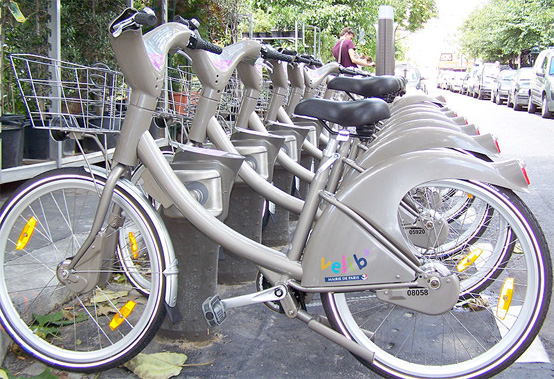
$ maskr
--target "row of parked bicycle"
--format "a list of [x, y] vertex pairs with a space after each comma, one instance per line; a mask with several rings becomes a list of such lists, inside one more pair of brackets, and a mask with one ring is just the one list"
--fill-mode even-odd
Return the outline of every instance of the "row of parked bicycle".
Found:
[[487, 98], [499, 105], [504, 103], [518, 112], [525, 108], [530, 113], [535, 113], [540, 109], [542, 118], [552, 118], [554, 110], [553, 86], [554, 82], [554, 67], [552, 63], [554, 55], [554, 49], [550, 48], [542, 51], [537, 58], [533, 67], [523, 67], [516, 70], [506, 66], [500, 66], [494, 63], [486, 63], [474, 66], [466, 71], [443, 71], [439, 76], [437, 83], [437, 88], [453, 91], [480, 99]]
[[[71, 95], [92, 87], [96, 106], [107, 106], [105, 121], [119, 128], [119, 139], [106, 167], [62, 168], [39, 175], [21, 186], [0, 208], [0, 321], [3, 328], [22, 349], [52, 367], [81, 372], [101, 371], [116, 366], [138, 354], [154, 336], [161, 325], [197, 322], [179, 311], [186, 308], [179, 285], [196, 294], [216, 281], [217, 270], [230, 262], [218, 262], [218, 252], [192, 251], [195, 237], [189, 233], [185, 244], [173, 239], [166, 225], [168, 219], [185, 218], [197, 231], [258, 270], [254, 293], [222, 299], [213, 292], [201, 303], [194, 304], [211, 329], [222, 324], [229, 309], [263, 303], [284, 316], [302, 321], [308, 328], [351, 352], [365, 365], [383, 377], [414, 378], [492, 377], [515, 361], [537, 337], [550, 305], [552, 285], [551, 257], [546, 239], [534, 215], [513, 191], [526, 191], [529, 181], [522, 161], [500, 159], [497, 142], [490, 134], [481, 134], [441, 100], [421, 94], [398, 96], [404, 92], [405, 80], [391, 76], [352, 78], [335, 61], [324, 65], [302, 56], [245, 39], [223, 49], [202, 39], [195, 20], [176, 19], [142, 34], [141, 25], [156, 26], [155, 11], [127, 9], [109, 25], [110, 41], [129, 90], [128, 100], [114, 105], [113, 99], [123, 99], [119, 88], [87, 69], [68, 84], [63, 75], [33, 76], [13, 65], [30, 114], [34, 103], [63, 101], [49, 128], [74, 137], [118, 132], [83, 122], [72, 122], [76, 115], [64, 111], [78, 107], [81, 118], [92, 105]], [[163, 153], [149, 132], [162, 92], [169, 52], [178, 50], [190, 57], [192, 70], [202, 85], [186, 144], [174, 143]], [[258, 235], [246, 236], [227, 218], [234, 180], [299, 217], [284, 253], [264, 243]], [[234, 132], [230, 136], [215, 116], [222, 94], [236, 70], [244, 88]], [[270, 69], [271, 95], [265, 121], [255, 112], [261, 90], [261, 74], [256, 64], [261, 58]], [[258, 226], [265, 210], [260, 201], [256, 212], [242, 212], [240, 225]], [[307, 187], [303, 199], [289, 195], [294, 175]], [[211, 271], [187, 262], [192, 255], [214, 260]], [[272, 172], [278, 163], [288, 182], [279, 188]], [[324, 99], [315, 98], [311, 91], [327, 79]], [[300, 164], [302, 155], [312, 160], [315, 170]], [[54, 82], [51, 92], [36, 90], [44, 83]], [[330, 100], [333, 90], [349, 101]], [[60, 61], [53, 72], [57, 74], [66, 70]], [[322, 347], [301, 343], [314, 353]], [[120, 123], [115, 113], [125, 113]]]

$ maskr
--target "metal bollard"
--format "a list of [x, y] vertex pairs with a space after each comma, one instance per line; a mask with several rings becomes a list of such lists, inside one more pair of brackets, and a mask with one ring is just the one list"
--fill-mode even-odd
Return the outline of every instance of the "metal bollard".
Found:
[[379, 8], [379, 17], [377, 31], [376, 58], [376, 75], [394, 75], [395, 65], [395, 56], [394, 31], [395, 27], [394, 22], [394, 10], [392, 6], [382, 5]]
[[[257, 242], [261, 242], [262, 232], [262, 217], [265, 203], [265, 199], [254, 191], [238, 177], [231, 194], [229, 214], [226, 220], [226, 224], [236, 231]], [[233, 134], [231, 141], [240, 154], [244, 156], [246, 161], [263, 177], [268, 181], [272, 181], [275, 162], [278, 152], [284, 142], [284, 138], [276, 135], [268, 135], [248, 130], [237, 128], [237, 132]], [[223, 284], [236, 284], [254, 280], [258, 270], [252, 263], [222, 248], [218, 268], [218, 283]]]
[[[220, 246], [205, 236], [184, 218], [174, 206], [164, 207], [162, 209], [162, 215], [172, 239], [179, 264], [177, 308], [183, 317], [182, 321], [172, 322], [167, 316], [160, 329], [160, 334], [170, 338], [183, 338], [195, 341], [202, 341], [211, 339], [201, 306], [205, 299], [217, 294], [217, 264]], [[173, 159], [172, 166], [191, 194], [212, 214], [223, 221], [228, 215], [230, 195], [233, 183], [245, 157], [213, 150], [186, 147], [184, 151], [177, 153]], [[149, 194], [156, 193], [155, 183], [146, 180], [145, 185]]]

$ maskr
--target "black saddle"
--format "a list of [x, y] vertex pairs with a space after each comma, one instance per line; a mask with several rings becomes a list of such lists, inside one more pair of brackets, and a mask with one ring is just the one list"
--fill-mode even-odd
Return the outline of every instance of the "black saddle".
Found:
[[402, 90], [405, 85], [401, 79], [395, 76], [377, 76], [365, 78], [354, 77], [338, 76], [329, 81], [327, 85], [328, 89], [338, 90], [356, 94], [363, 96], [367, 98], [374, 97], [382, 97], [390, 94], [394, 94]]
[[301, 101], [295, 108], [295, 114], [300, 115], [307, 116], [334, 123], [346, 127], [352, 126], [358, 128], [375, 124], [379, 121], [386, 119], [390, 117], [390, 109], [387, 103], [380, 99], [366, 99], [355, 101], [337, 101], [315, 98], [312, 98]]

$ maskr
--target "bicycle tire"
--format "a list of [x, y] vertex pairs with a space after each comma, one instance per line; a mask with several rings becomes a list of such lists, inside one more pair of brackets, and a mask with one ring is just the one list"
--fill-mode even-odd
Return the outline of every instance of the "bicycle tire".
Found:
[[[538, 223], [528, 208], [512, 191], [471, 182], [472, 193], [494, 207], [495, 215], [504, 218], [508, 228], [516, 237], [513, 241], [519, 245], [521, 252], [512, 254], [509, 261], [505, 262], [498, 275], [481, 292], [473, 293], [472, 299], [460, 299], [454, 308], [440, 316], [430, 316], [378, 300], [372, 292], [342, 293], [321, 293], [323, 306], [332, 326], [338, 331], [375, 353], [373, 362], [368, 362], [356, 357], [367, 367], [385, 377], [451, 378], [464, 377], [490, 377], [512, 364], [527, 348], [537, 336], [548, 311], [552, 290], [552, 275], [551, 258], [546, 240]], [[508, 280], [513, 281], [513, 295], [503, 291]], [[499, 297], [512, 300], [509, 306], [498, 302]]]
[[[89, 291], [81, 293], [61, 283], [56, 273], [60, 262], [74, 255], [88, 234], [96, 208], [100, 192], [106, 183], [100, 176], [93, 177], [82, 168], [64, 168], [45, 173], [27, 181], [0, 209], [0, 251], [3, 269], [0, 273], [0, 318], [6, 331], [21, 348], [47, 365], [71, 371], [88, 372], [104, 370], [118, 365], [139, 353], [154, 336], [165, 314], [165, 283], [162, 244], [147, 210], [148, 203], [138, 200], [140, 196], [118, 184], [114, 189], [110, 207], [122, 218], [118, 228], [109, 229], [115, 233], [120, 233], [123, 226], [134, 228], [134, 241], [123, 247], [116, 235], [111, 249], [106, 247], [101, 269], [105, 276]], [[126, 278], [114, 250], [117, 243], [117, 249], [139, 249], [148, 260], [150, 289], [147, 295], [137, 290]], [[21, 240], [23, 229], [30, 238]], [[29, 223], [32, 217], [37, 221], [35, 226]], [[101, 229], [106, 231], [106, 220]], [[34, 280], [27, 280], [30, 273]]]

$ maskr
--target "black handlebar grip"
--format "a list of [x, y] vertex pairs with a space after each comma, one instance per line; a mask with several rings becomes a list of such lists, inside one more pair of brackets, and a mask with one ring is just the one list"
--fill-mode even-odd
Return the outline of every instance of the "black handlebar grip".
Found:
[[183, 17], [179, 15], [175, 15], [173, 21], [174, 22], [184, 24], [188, 24], [188, 20], [184, 19]]
[[211, 52], [217, 54], [221, 54], [223, 51], [222, 47], [219, 46], [209, 42], [205, 41], [197, 36], [191, 36], [190, 39], [189, 43], [189, 47], [193, 49], [199, 49]]
[[179, 15], [175, 15], [173, 22], [175, 22], [180, 23], [186, 25], [190, 30], [194, 30], [193, 31], [198, 29], [198, 22], [194, 19], [188, 20]]
[[347, 68], [343, 67], [338, 71], [343, 74], [352, 75], [354, 76], [358, 74], [358, 72], [352, 69]]
[[295, 62], [297, 62], [309, 64], [311, 63], [311, 60], [307, 58], [302, 57], [297, 55], [295, 58]]
[[157, 19], [156, 15], [152, 13], [148, 13], [140, 11], [141, 12], [137, 12], [134, 16], [134, 20], [137, 24], [142, 25], [153, 26], [157, 24]]
[[275, 60], [289, 62], [289, 63], [293, 61], [294, 57], [293, 56], [281, 53], [273, 49], [265, 47], [261, 49], [261, 54], [264, 59], [271, 60]]
[[283, 54], [295, 56], [297, 55], [297, 51], [284, 48], [280, 49], [281, 50], [279, 51]]
[[311, 66], [312, 65], [316, 67], [321, 67], [323, 66], [323, 62], [319, 60], [315, 59], [317, 60], [312, 60]]

